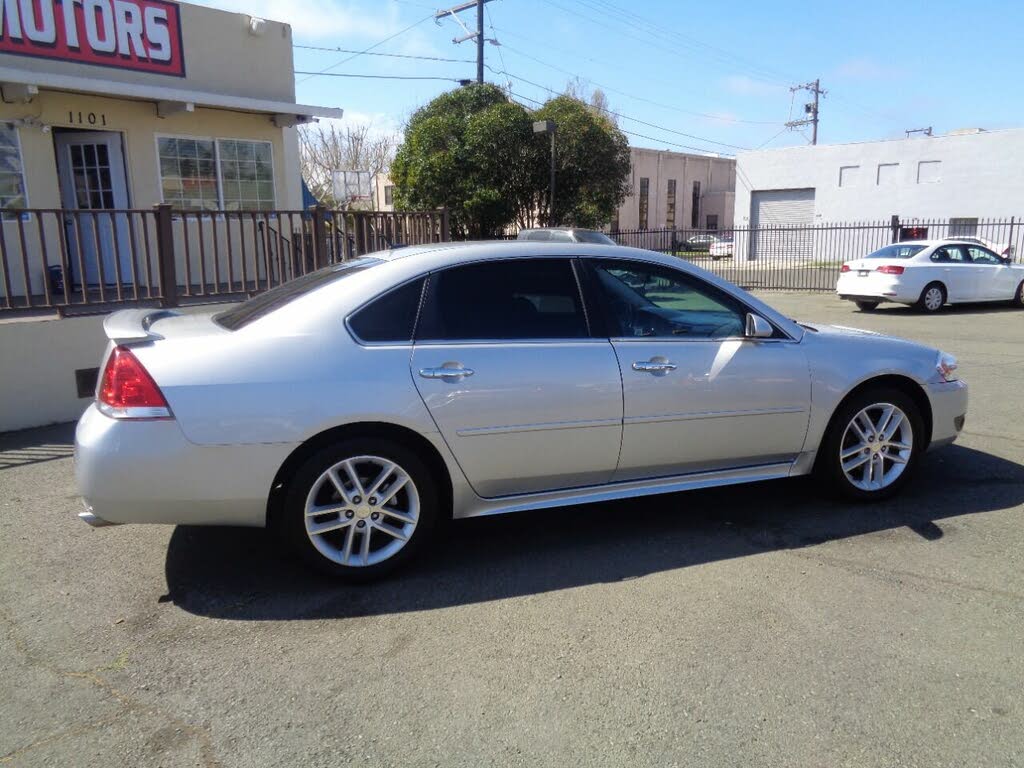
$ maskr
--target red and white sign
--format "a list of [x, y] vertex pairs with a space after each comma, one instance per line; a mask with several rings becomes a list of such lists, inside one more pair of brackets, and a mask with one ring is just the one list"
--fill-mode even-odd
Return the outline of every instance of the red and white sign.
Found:
[[185, 77], [179, 6], [166, 0], [0, 0], [0, 52]]

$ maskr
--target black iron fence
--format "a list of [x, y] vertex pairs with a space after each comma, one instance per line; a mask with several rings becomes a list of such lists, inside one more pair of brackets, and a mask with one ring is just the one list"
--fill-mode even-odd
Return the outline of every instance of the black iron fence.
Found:
[[5, 215], [0, 224], [0, 313], [43, 308], [65, 311], [100, 311], [129, 303], [175, 306], [180, 303], [242, 299], [326, 265], [397, 245], [410, 245], [448, 240], [448, 217], [445, 211], [398, 213], [334, 211], [319, 206], [308, 210], [256, 211], [179, 211], [162, 204], [152, 209], [96, 210], [31, 209]]
[[620, 231], [610, 234], [619, 244], [671, 254], [686, 259], [747, 289], [819, 291], [834, 290], [842, 263], [865, 255], [889, 243], [917, 239], [957, 238], [977, 242], [1004, 256], [1019, 260], [1024, 253], [1024, 227], [1020, 219], [992, 220], [979, 219], [923, 220], [903, 220], [893, 217], [888, 221], [787, 226], [738, 227], [722, 230], [665, 229]]

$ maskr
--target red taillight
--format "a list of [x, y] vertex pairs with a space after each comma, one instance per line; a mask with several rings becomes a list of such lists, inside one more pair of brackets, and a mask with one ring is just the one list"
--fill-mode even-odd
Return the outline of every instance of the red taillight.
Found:
[[99, 409], [109, 417], [124, 419], [165, 419], [171, 417], [168, 405], [159, 388], [134, 354], [127, 347], [119, 346], [113, 350], [104, 369], [97, 398]]
[[884, 274], [899, 275], [903, 274], [905, 269], [903, 266], [891, 265], [886, 265], [879, 267], [876, 271]]
[[842, 272], [840, 273], [846, 273], [851, 271], [851, 269], [849, 265], [844, 263], [841, 267], [840, 271]]

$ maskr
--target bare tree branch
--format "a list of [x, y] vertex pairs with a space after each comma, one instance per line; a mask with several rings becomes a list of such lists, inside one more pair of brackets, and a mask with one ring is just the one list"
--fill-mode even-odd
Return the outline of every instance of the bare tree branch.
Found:
[[302, 175], [314, 196], [320, 201], [333, 208], [348, 208], [352, 201], [335, 199], [333, 185], [333, 172], [347, 170], [369, 171], [373, 177], [389, 169], [399, 141], [397, 135], [373, 133], [371, 125], [367, 124], [338, 126], [334, 123], [318, 123], [300, 128], [299, 138]]

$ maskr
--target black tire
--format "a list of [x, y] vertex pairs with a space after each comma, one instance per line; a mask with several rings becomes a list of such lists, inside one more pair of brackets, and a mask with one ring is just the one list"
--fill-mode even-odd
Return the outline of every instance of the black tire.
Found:
[[[940, 311], [946, 303], [948, 296], [945, 286], [939, 282], [934, 282], [925, 286], [915, 306], [918, 310], [928, 313], [934, 313]], [[932, 292], [936, 290], [941, 294], [941, 302], [936, 305], [932, 299]]]
[[863, 312], [870, 312], [874, 310], [878, 307], [880, 302], [874, 301], [856, 301], [855, 303], [858, 309]]
[[1024, 308], [1024, 280], [1018, 286], [1014, 297], [1011, 302], [1012, 305], [1018, 308]]
[[[882, 501], [898, 493], [910, 478], [924, 449], [925, 432], [923, 418], [917, 406], [911, 398], [899, 390], [886, 387], [872, 387], [859, 392], [842, 404], [833, 416], [819, 449], [815, 467], [815, 476], [826, 489], [848, 499], [864, 502]], [[861, 411], [877, 404], [890, 404], [896, 406], [906, 415], [912, 437], [910, 454], [901, 473], [888, 485], [876, 489], [866, 490], [855, 485], [844, 471], [840, 453], [851, 422]], [[890, 460], [890, 468], [896, 465]]]
[[[330, 576], [352, 582], [369, 582], [380, 578], [400, 567], [414, 557], [429, 542], [436, 527], [439, 514], [439, 496], [437, 484], [424, 463], [411, 449], [396, 441], [374, 438], [353, 438], [319, 450], [302, 464], [288, 483], [283, 505], [280, 526], [288, 545], [309, 566]], [[307, 533], [306, 500], [327, 470], [352, 457], [378, 457], [394, 463], [409, 476], [419, 506], [415, 525], [404, 544], [395, 552], [378, 563], [347, 565], [330, 558], [313, 543], [313, 534]], [[349, 527], [361, 545], [363, 536], [370, 537], [370, 546], [381, 545], [370, 553], [370, 557], [398, 540], [380, 530], [381, 523], [393, 522], [387, 515], [379, 514], [374, 524], [368, 516], [361, 520], [360, 515], [369, 513], [364, 503], [351, 515], [340, 512], [333, 517], [325, 515], [326, 520], [313, 519], [313, 523], [343, 523], [343, 515], [353, 520], [344, 528], [319, 535], [317, 539], [325, 550], [334, 551], [340, 556]], [[358, 506], [347, 502], [355, 498], [345, 500], [326, 482], [320, 487], [320, 503], [326, 502], [339, 507]], [[398, 490], [397, 502], [414, 498], [408, 490]], [[355, 464], [358, 475], [373, 463]], [[372, 482], [368, 475], [363, 482]], [[357, 531], [353, 526], [363, 523]]]

